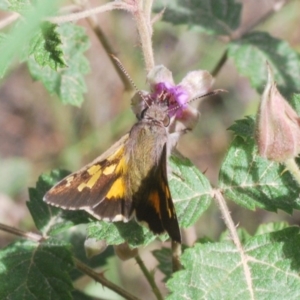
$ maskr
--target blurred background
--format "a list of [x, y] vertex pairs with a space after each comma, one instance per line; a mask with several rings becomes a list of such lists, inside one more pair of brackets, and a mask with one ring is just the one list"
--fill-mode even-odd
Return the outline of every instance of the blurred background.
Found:
[[[79, 108], [62, 105], [57, 97], [48, 93], [40, 82], [33, 81], [25, 64], [16, 64], [1, 82], [0, 95], [0, 222], [25, 230], [35, 231], [35, 227], [26, 206], [28, 198], [28, 187], [35, 186], [38, 176], [56, 168], [60, 168], [75, 171], [98, 156], [131, 128], [136, 119], [130, 108], [130, 100], [132, 93], [125, 90], [104, 49], [88, 23], [83, 20], [77, 23], [84, 27], [92, 45], [86, 54], [92, 68], [86, 78], [87, 91], [83, 105]], [[197, 127], [181, 139], [178, 147], [181, 153], [192, 161], [209, 179], [213, 186], [217, 184], [218, 174], [221, 163], [232, 138], [231, 132], [226, 130], [236, 120], [256, 112], [260, 96], [251, 87], [248, 80], [239, 75], [233, 63], [228, 59], [216, 76], [214, 88], [226, 89], [228, 93], [202, 101], [200, 108], [201, 117]], [[180, 82], [187, 72], [198, 69], [213, 70], [221, 59], [225, 47], [223, 41], [191, 29], [186, 26], [175, 26], [159, 21], [154, 26], [153, 42], [156, 64], [163, 64], [172, 71], [176, 83]], [[139, 89], [149, 90], [145, 81], [146, 74], [135, 26], [131, 15], [120, 10], [96, 16], [100, 26], [114, 51]], [[236, 1], [243, 3], [243, 11], [242, 26], [246, 26], [278, 2], [288, 2], [283, 8], [262, 21], [254, 30], [268, 31], [272, 36], [286, 40], [296, 51], [300, 46], [300, 1], [258, 1]], [[228, 201], [234, 221], [251, 233], [255, 232], [258, 224], [281, 220], [285, 220], [292, 224], [300, 224], [300, 214], [296, 212], [291, 216], [283, 212], [271, 213], [260, 210], [250, 212]], [[194, 228], [185, 231], [185, 241], [191, 244], [197, 238], [206, 236], [216, 241], [225, 228], [216, 206], [212, 204], [210, 208], [199, 220]], [[133, 260], [121, 264], [117, 258], [111, 258], [105, 274], [122, 285], [133, 285], [143, 293], [145, 283]], [[156, 261], [149, 251], [161, 246], [155, 243], [140, 251], [148, 267], [154, 268]], [[4, 246], [13, 240], [13, 236], [0, 232], [0, 247]], [[84, 278], [78, 282], [78, 286], [85, 286], [87, 282]], [[90, 1], [92, 7], [98, 5], [102, 1]], [[122, 277], [122, 272], [129, 269], [133, 272]], [[120, 299], [115, 295], [111, 296], [107, 295], [107, 299]], [[0, 18], [4, 18], [7, 14], [0, 12]], [[95, 287], [96, 283], [89, 283], [91, 289]], [[148, 300], [153, 297], [149, 288], [149, 293]]]

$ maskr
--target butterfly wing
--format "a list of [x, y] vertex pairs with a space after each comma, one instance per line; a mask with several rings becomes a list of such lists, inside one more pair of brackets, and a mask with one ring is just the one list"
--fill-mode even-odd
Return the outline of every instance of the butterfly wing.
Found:
[[167, 167], [166, 158], [166, 145], [164, 145], [161, 155], [159, 163], [153, 167], [148, 176], [143, 180], [139, 190], [133, 197], [133, 201], [135, 206], [135, 212], [137, 220], [141, 222], [146, 222], [148, 225], [150, 230], [157, 234], [163, 233], [165, 230], [172, 239], [180, 243], [181, 243], [181, 236], [178, 222], [168, 183], [166, 165]]
[[107, 151], [90, 164], [77, 172], [73, 173], [62, 180], [46, 193], [44, 197], [44, 201], [52, 205], [71, 210], [85, 210], [96, 218], [99, 219], [113, 221], [128, 221], [132, 214], [133, 209], [131, 199], [127, 199], [126, 194], [126, 189], [123, 174], [127, 170], [127, 166], [124, 155], [124, 146], [129, 138], [127, 134]]

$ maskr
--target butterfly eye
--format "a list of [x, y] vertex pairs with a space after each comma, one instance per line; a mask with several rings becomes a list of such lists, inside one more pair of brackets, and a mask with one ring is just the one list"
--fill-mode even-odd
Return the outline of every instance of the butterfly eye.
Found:
[[168, 127], [170, 123], [170, 117], [167, 115], [166, 115], [163, 121], [163, 125], [166, 127]]
[[144, 108], [146, 109], [143, 109], [141, 113], [138, 117], [139, 120], [143, 119], [145, 116], [146, 112], [148, 109], [148, 107]]

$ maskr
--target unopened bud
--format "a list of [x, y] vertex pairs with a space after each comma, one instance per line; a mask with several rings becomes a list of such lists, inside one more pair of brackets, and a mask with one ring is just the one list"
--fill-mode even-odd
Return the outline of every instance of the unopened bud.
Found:
[[84, 247], [87, 258], [91, 258], [102, 253], [107, 247], [106, 241], [104, 240], [97, 240], [94, 238], [87, 238], [84, 243]]
[[117, 245], [114, 245], [114, 249], [116, 254], [120, 259], [124, 261], [134, 257], [138, 255], [138, 249], [136, 248], [131, 249], [128, 244], [128, 243], [125, 242], [125, 243]]
[[268, 81], [264, 91], [257, 115], [256, 134], [256, 139], [258, 147], [259, 155], [270, 160], [280, 162], [284, 162], [288, 159], [298, 156], [300, 149], [300, 120], [297, 114], [287, 101], [283, 97], [278, 90], [274, 81], [270, 68], [268, 67]]

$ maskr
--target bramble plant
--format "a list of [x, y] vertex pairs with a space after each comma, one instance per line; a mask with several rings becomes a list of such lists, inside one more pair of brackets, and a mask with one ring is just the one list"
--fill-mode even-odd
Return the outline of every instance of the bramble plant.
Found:
[[[299, 227], [284, 222], [257, 224], [257, 231], [252, 235], [233, 221], [228, 205], [230, 201], [250, 211], [261, 210], [276, 213], [279, 209], [290, 214], [295, 210], [300, 210], [300, 173], [297, 158], [299, 151], [300, 77], [300, 56], [286, 41], [274, 37], [267, 32], [254, 30], [265, 18], [281, 14], [281, 7], [297, 6], [296, 1], [275, 1], [268, 9], [260, 12], [255, 21], [248, 24], [242, 22], [242, 11], [246, 1], [226, 0], [222, 1], [206, 0], [181, 1], [177, 0], [158, 1], [146, 0], [131, 0], [113, 1], [94, 7], [89, 7], [87, 1], [75, 1], [76, 5], [64, 7], [61, 1], [0, 0], [0, 9], [8, 13], [0, 23], [0, 76], [6, 80], [17, 59], [26, 64], [33, 79], [41, 82], [49, 93], [57, 96], [61, 103], [81, 107], [86, 90], [85, 77], [91, 66], [85, 55], [90, 46], [90, 38], [86, 32], [87, 28], [92, 29], [102, 44], [126, 89], [131, 89], [132, 85], [111, 54], [116, 54], [96, 21], [95, 15], [112, 14], [114, 10], [123, 10], [132, 17], [139, 37], [139, 50], [142, 54], [146, 80], [156, 66], [152, 37], [159, 23], [164, 21], [174, 28], [180, 24], [185, 31], [193, 30], [221, 43], [223, 51], [214, 63], [216, 67], [200, 79], [188, 74], [181, 86], [165, 80], [151, 93], [167, 93], [189, 99], [191, 89], [197, 97], [197, 87], [210, 89], [211, 73], [216, 79], [230, 58], [241, 76], [246, 77], [254, 90], [260, 94], [261, 102], [256, 116], [248, 116], [238, 120], [229, 128], [234, 136], [220, 165], [217, 184], [212, 184], [206, 175], [175, 150], [169, 159], [169, 183], [183, 237], [182, 254], [177, 244], [167, 242], [168, 234], [157, 236], [133, 220], [127, 223], [97, 221], [83, 211], [69, 211], [47, 205], [43, 200], [45, 193], [70, 172], [58, 170], [40, 176], [35, 188], [30, 188], [27, 206], [37, 229], [36, 233], [25, 231], [0, 223], [0, 229], [21, 237], [0, 250], [0, 299], [108, 299], [107, 289], [115, 292], [111, 299], [145, 299], [150, 296], [137, 288], [122, 287], [106, 276], [105, 271], [114, 267], [110, 261], [113, 256], [134, 260], [149, 284], [155, 299], [299, 299], [300, 295], [300, 238]], [[218, 240], [197, 236], [192, 242], [187, 242], [187, 228], [193, 228], [203, 213], [209, 209], [214, 200], [217, 204], [223, 221], [227, 228]], [[157, 262], [156, 268], [164, 275], [158, 279], [152, 265], [145, 263], [140, 254], [141, 249], [155, 241], [158, 246], [152, 253]], [[76, 284], [83, 275], [89, 276], [100, 285], [96, 296], [91, 296]], [[198, 112], [188, 105], [181, 113], [183, 127], [193, 129], [198, 119]], [[74, 23], [83, 19], [88, 22], [79, 25]], [[84, 231], [79, 224], [85, 224]], [[126, 67], [126, 59], [121, 61]], [[107, 288], [104, 293], [101, 285]], [[120, 48], [117, 53], [122, 55]]]

